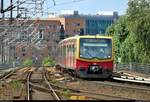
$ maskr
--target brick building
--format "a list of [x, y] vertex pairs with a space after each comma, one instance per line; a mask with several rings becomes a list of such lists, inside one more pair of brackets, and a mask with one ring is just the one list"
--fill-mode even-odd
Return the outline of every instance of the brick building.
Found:
[[118, 12], [109, 11], [103, 12], [98, 12], [97, 14], [93, 15], [88, 14], [88, 15], [83, 14], [79, 14], [78, 11], [72, 11], [68, 13], [67, 11], [59, 15], [57, 15], [53, 17], [49, 17], [49, 19], [54, 20], [54, 19], [56, 20], [60, 20], [61, 24], [64, 26], [65, 34], [69, 36], [73, 36], [79, 33], [80, 29], [83, 29], [84, 30], [84, 34], [92, 35], [99, 34], [104, 35], [106, 30], [108, 26], [115, 22], [118, 18]]
[[[13, 21], [13, 26], [11, 26], [7, 32], [8, 36], [5, 37], [11, 37], [15, 39], [15, 43], [7, 44], [7, 48], [5, 48], [9, 51], [4, 51], [5, 60], [9, 61], [14, 59], [19, 63], [21, 63], [24, 59], [28, 58], [32, 58], [34, 62], [38, 61], [39, 65], [45, 56], [46, 57], [50, 56], [54, 58], [56, 57], [57, 53], [57, 45], [60, 40], [60, 36], [68, 37], [69, 36], [73, 36], [80, 33], [81, 29], [83, 29], [85, 35], [86, 34], [91, 35], [100, 34], [104, 35], [107, 27], [113, 23], [118, 17], [118, 13], [116, 12], [112, 12], [108, 14], [99, 13], [95, 15], [87, 15], [79, 14], [78, 11], [73, 11], [72, 13], [66, 14], [68, 13], [63, 13], [57, 16], [55, 15], [54, 17], [50, 17], [47, 19], [40, 19], [24, 21], [18, 20], [20, 21]], [[8, 28], [9, 21], [5, 21], [5, 25], [0, 23], [0, 27], [5, 26]], [[4, 29], [0, 29], [1, 32]], [[2, 55], [1, 51], [0, 49], [0, 54]]]
[[[11, 29], [9, 33], [13, 32], [13, 34], [12, 34], [14, 37], [15, 41], [10, 43], [10, 41], [6, 43], [8, 43], [4, 50], [4, 58], [5, 62], [8, 62], [14, 60], [19, 64], [24, 60], [28, 58], [34, 59], [33, 60], [33, 62], [39, 61], [37, 62], [41, 63], [42, 59], [45, 57], [51, 56], [52, 57], [56, 56], [57, 45], [59, 41], [60, 29], [60, 21], [56, 20], [42, 20], [38, 19], [36, 20], [28, 20], [27, 22], [17, 21], [13, 21], [13, 24], [17, 24], [18, 22], [18, 25], [13, 25], [13, 29]], [[7, 36], [4, 38], [13, 38], [13, 37]], [[17, 27], [20, 23], [21, 26], [19, 28]], [[6, 25], [2, 25], [0, 26], [4, 26]], [[2, 53], [1, 54], [2, 56]]]

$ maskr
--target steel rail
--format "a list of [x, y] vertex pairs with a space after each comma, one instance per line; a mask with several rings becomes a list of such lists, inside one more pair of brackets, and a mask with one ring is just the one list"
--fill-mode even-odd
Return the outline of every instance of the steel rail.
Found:
[[132, 89], [141, 90], [150, 91], [150, 89], [149, 89], [146, 87], [145, 86], [141, 87], [136, 86], [132, 86], [129, 84], [130, 85], [126, 85], [119, 83], [113, 82], [113, 83], [109, 81], [107, 82], [96, 81], [92, 81], [92, 82], [102, 85], [106, 86], [119, 87], [117, 88], [121, 87], [120, 88]]
[[32, 72], [33, 71], [29, 72], [29, 73], [27, 77], [27, 99], [29, 102], [30, 98], [30, 80]]
[[[150, 79], [139, 77], [135, 77], [135, 78], [127, 76], [126, 78], [123, 76], [119, 76], [121, 77], [112, 77], [112, 80], [110, 82], [114, 81], [115, 82], [116, 81], [129, 82], [138, 83], [136, 84], [140, 83], [138, 84], [150, 85]], [[113, 83], [107, 83], [100, 81], [95, 81], [97, 80], [93, 81], [89, 81], [92, 82], [105, 85], [114, 86], [122, 87], [126, 88], [135, 89], [142, 90], [146, 90], [150, 91], [150, 89], [143, 88], [130, 86], [126, 86]], [[76, 80], [81, 81], [86, 81], [84, 82], [88, 81], [86, 80], [74, 77], [73, 78]], [[68, 75], [72, 77], [70, 74], [68, 74]]]
[[[101, 93], [96, 93], [86, 90], [80, 90], [72, 88], [66, 87], [66, 88], [62, 86], [56, 85], [52, 83], [49, 83], [50, 85], [61, 89], [67, 89], [73, 92], [76, 92], [71, 94], [79, 93], [83, 94], [82, 93], [86, 94], [97, 95], [98, 95], [110, 98], [114, 99], [118, 99], [121, 100], [119, 99], [124, 100], [132, 100], [129, 98], [123, 97], [115, 96], [107, 94]], [[84, 96], [90, 97], [92, 96], [86, 95]], [[83, 80], [81, 81], [86, 81], [84, 80]], [[77, 77], [77, 79], [78, 79], [78, 78]]]
[[57, 95], [55, 91], [52, 87], [50, 83], [48, 81], [46, 77], [46, 74], [44, 72], [44, 79], [48, 86], [50, 90], [50, 92], [51, 90], [53, 94], [57, 100], [61, 100], [58, 95]]
[[[16, 68], [7, 68], [7, 69], [5, 69], [3, 68], [3, 69], [0, 69], [0, 72], [2, 72], [2, 75], [0, 75], [0, 81], [4, 80], [5, 79], [12, 75], [16, 71], [19, 70], [20, 68], [16, 67]], [[0, 73], [1, 74], [1, 73]]]
[[[10, 76], [14, 73], [14, 71], [10, 71], [10, 72], [4, 74], [0, 79], [0, 81], [2, 81], [9, 77]], [[5, 76], [5, 74], [6, 74], [6, 75]]]
[[[58, 85], [52, 84], [52, 83], [49, 83], [50, 85], [61, 89], [67, 89], [70, 90], [70, 91], [75, 92], [75, 93], [71, 93], [72, 95], [75, 95], [75, 93], [78, 93], [78, 95], [80, 95], [80, 93], [92, 94], [91, 95], [100, 95], [100, 96], [108, 97], [108, 98], [119, 99], [120, 100], [121, 99], [121, 100], [131, 100], [129, 98], [125, 98], [125, 97], [113, 96], [113, 95], [109, 95], [109, 94], [103, 94], [103, 93], [94, 93], [95, 92], [87, 91], [87, 90], [78, 90], [78, 89], [73, 89], [73, 88], [66, 87], [66, 88]], [[90, 95], [85, 95], [85, 96], [93, 98]], [[77, 94], [76, 94], [77, 95]]]
[[[122, 97], [114, 96], [113, 96], [105, 94], [99, 94], [86, 91], [81, 91], [83, 90], [79, 91], [81, 90], [69, 89], [70, 90], [74, 92], [75, 93], [70, 93], [70, 95], [76, 95], [77, 96], [85, 94], [84, 96], [90, 98], [99, 100], [100, 99], [102, 98], [97, 98], [93, 96], [93, 95], [97, 95], [98, 97], [98, 95], [106, 97], [116, 99], [117, 99], [121, 100], [119, 99], [124, 100], [129, 100], [131, 99]], [[34, 87], [32, 88], [34, 88], [41, 91], [49, 93], [49, 91], [53, 91], [47, 88], [43, 87], [42, 87], [38, 85], [36, 85], [30, 82], [30, 85]], [[62, 91], [58, 90], [53, 90], [56, 92], [62, 93]], [[60, 87], [63, 89], [65, 88]], [[91, 95], [87, 95], [90, 94], [91, 94]], [[79, 93], [80, 92], [82, 93]]]

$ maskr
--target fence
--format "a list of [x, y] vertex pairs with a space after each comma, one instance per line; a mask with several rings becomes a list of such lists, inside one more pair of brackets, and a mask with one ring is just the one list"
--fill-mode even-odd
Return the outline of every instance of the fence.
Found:
[[120, 63], [116, 64], [116, 70], [119, 71], [124, 70], [128, 71], [141, 73], [146, 74], [150, 74], [150, 64], [146, 64], [136, 63]]

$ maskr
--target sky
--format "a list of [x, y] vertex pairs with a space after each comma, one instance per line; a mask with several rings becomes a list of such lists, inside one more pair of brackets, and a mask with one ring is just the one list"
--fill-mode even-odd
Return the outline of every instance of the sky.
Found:
[[[54, 6], [52, 1], [54, 0], [47, 0], [45, 1], [49, 3], [46, 3], [46, 7], [49, 7], [49, 9], [46, 9], [50, 12], [60, 12], [60, 10], [77, 10], [80, 12], [78, 13], [87, 14], [95, 14], [99, 11], [116, 11], [120, 14], [118, 15], [122, 15], [126, 13], [126, 10], [128, 6], [128, 0], [56, 0], [56, 6]], [[70, 2], [69, 4], [69, 1], [81, 1], [79, 2]], [[49, 1], [51, 2], [48, 2]]]
[[[126, 13], [126, 10], [128, 6], [128, 0], [54, 0], [56, 5], [55, 6], [53, 0], [42, 0], [44, 1], [43, 8], [44, 6], [44, 11], [45, 15], [48, 15], [48, 13], [55, 13], [59, 14], [61, 10], [78, 10], [79, 14], [97, 14], [97, 12], [102, 11], [117, 11], [119, 15], [122, 15]], [[11, 0], [4, 0], [4, 8], [5, 8], [9, 5], [9, 1]], [[13, 0], [13, 2], [15, 2], [18, 0]], [[25, 0], [21, 0], [19, 1], [23, 1]], [[32, 0], [27, 0], [30, 1]], [[36, 0], [38, 1], [40, 0]]]

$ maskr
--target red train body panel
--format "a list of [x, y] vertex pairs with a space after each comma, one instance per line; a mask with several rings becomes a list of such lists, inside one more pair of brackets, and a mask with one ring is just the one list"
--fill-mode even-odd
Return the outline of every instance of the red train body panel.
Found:
[[74, 37], [68, 38], [59, 43], [59, 47], [58, 60], [57, 59], [58, 65], [59, 65], [64, 68], [73, 70], [79, 77], [88, 78], [107, 78], [111, 76], [113, 69], [113, 42], [111, 37], [97, 36], [78, 36]]

